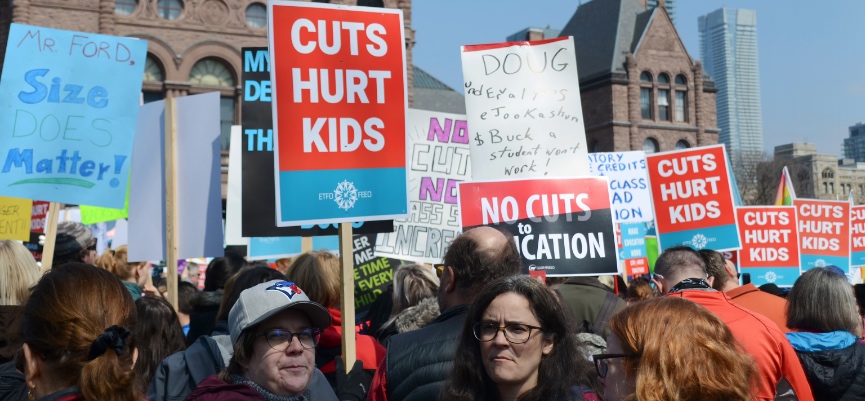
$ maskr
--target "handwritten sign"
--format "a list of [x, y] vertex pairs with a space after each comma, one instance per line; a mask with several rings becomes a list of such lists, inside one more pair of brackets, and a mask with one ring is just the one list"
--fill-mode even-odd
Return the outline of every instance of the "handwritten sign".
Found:
[[852, 206], [851, 211], [851, 260], [852, 266], [865, 266], [865, 205], [860, 205], [858, 206]]
[[732, 189], [725, 149], [723, 145], [704, 147], [652, 154], [646, 156], [651, 187], [659, 246], [661, 250], [678, 245], [690, 246], [696, 249], [710, 249], [721, 251], [740, 248]]
[[620, 253], [619, 260], [624, 262], [625, 268], [625, 272], [627, 276], [631, 276], [645, 274], [649, 274], [649, 267], [646, 249], [646, 227], [645, 223], [619, 223]]
[[450, 241], [460, 233], [459, 208], [457, 200], [457, 184], [471, 178], [467, 123], [464, 116], [444, 113], [410, 109], [408, 136], [410, 151], [409, 187], [410, 215], [408, 219], [394, 221], [394, 233], [386, 233], [376, 236], [375, 255], [412, 260], [431, 264], [440, 263]]
[[0, 239], [9, 239], [23, 241], [29, 240], [30, 236], [30, 230], [32, 206], [32, 200], [26, 199], [4, 197], [0, 197]]
[[510, 179], [544, 177], [589, 176], [586, 143], [575, 51], [572, 36], [542, 41], [503, 43], [462, 47], [462, 58], [467, 114], [470, 130], [473, 179], [480, 180]]
[[819, 200], [796, 198], [793, 203], [797, 211], [800, 248], [800, 266], [803, 271], [816, 267], [821, 267], [831, 265], [837, 266], [847, 274], [850, 267], [850, 238], [851, 206], [848, 201], [835, 201]]
[[0, 195], [5, 195], [77, 204], [122, 208], [128, 176], [139, 102], [147, 42], [143, 40], [12, 24], [10, 30], [0, 87]]
[[461, 219], [463, 230], [485, 225], [500, 228], [512, 233], [523, 260], [523, 267], [526, 272], [544, 270], [547, 276], [605, 275], [618, 273], [617, 250], [607, 179], [602, 177], [586, 178], [533, 179], [511, 181], [465, 182], [459, 184]]
[[773, 283], [779, 286], [792, 286], [800, 274], [799, 261], [799, 244], [796, 208], [792, 206], [755, 206], [751, 207], [737, 207], [740, 239], [742, 243], [739, 262], [740, 273], [750, 273], [752, 283], [759, 286], [768, 283]]
[[277, 226], [406, 218], [408, 213], [405, 128], [406, 124], [407, 94], [403, 17], [402, 10], [269, 0], [268, 5], [268, 21], [276, 168]]
[[647, 175], [645, 153], [641, 151], [631, 152], [591, 153], [588, 157], [592, 176], [605, 176], [609, 178], [610, 183], [611, 203], [613, 207], [615, 222], [624, 223], [652, 221], [654, 217]]

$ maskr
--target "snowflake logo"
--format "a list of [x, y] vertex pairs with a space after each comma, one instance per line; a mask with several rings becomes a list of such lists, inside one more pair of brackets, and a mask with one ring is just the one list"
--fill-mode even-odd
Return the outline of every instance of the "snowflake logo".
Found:
[[773, 272], [771, 271], [767, 273], [766, 272], [765, 278], [768, 283], [773, 283], [777, 280], [778, 276]]
[[823, 267], [827, 266], [826, 261], [823, 259], [818, 259], [814, 262], [814, 266], [817, 267]]
[[692, 237], [691, 243], [695, 249], [700, 249], [704, 248], [707, 244], [708, 243], [708, 239], [702, 234], [697, 233], [693, 238]]
[[334, 191], [334, 200], [337, 204], [339, 208], [347, 211], [353, 207], [358, 199], [358, 193], [357, 189], [352, 182], [345, 181], [338, 183], [337, 187]]

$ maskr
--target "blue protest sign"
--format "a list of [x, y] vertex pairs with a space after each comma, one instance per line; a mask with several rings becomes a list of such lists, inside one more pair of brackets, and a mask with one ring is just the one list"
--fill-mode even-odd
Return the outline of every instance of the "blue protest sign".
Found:
[[[258, 260], [293, 256], [302, 253], [302, 237], [250, 237], [249, 242], [248, 253], [247, 255], [250, 260]], [[321, 237], [313, 237], [313, 250], [333, 250], [335, 251], [339, 249], [339, 241], [338, 236], [325, 236]]]
[[147, 47], [145, 40], [11, 24], [0, 86], [0, 195], [123, 209], [125, 197]]

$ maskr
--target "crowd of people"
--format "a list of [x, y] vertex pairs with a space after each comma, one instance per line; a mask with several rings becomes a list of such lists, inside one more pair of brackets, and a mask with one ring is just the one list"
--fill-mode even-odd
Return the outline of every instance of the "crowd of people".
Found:
[[91, 233], [80, 223], [65, 223], [59, 228], [56, 260], [44, 275], [28, 250], [15, 241], [0, 241], [0, 400], [75, 401], [224, 401], [241, 400], [288, 401], [541, 400], [669, 401], [676, 400], [865, 400], [865, 344], [862, 339], [865, 286], [851, 286], [840, 270], [821, 266], [804, 272], [784, 298], [740, 282], [736, 267], [716, 251], [669, 247], [657, 258], [652, 275], [609, 285], [597, 277], [573, 277], [543, 282], [522, 274], [521, 258], [511, 238], [488, 226], [469, 230], [454, 239], [445, 253], [441, 270], [413, 263], [395, 268], [391, 288], [377, 299], [353, 333], [357, 350], [347, 359], [343, 347], [339, 261], [331, 252], [307, 252], [276, 268], [231, 255], [214, 259], [205, 269], [203, 292], [192, 281], [192, 271], [179, 287], [177, 309], [167, 302], [158, 285], [150, 284], [148, 264], [128, 260], [125, 247], [96, 256]]

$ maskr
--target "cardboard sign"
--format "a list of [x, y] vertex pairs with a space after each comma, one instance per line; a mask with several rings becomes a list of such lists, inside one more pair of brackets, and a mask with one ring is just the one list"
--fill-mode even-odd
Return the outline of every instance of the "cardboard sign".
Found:
[[115, 221], [115, 220], [128, 218], [129, 206], [129, 184], [127, 184], [126, 198], [122, 209], [105, 208], [93, 206], [80, 205], [82, 223], [86, 225], [94, 224], [102, 222]]
[[30, 231], [36, 233], [43, 233], [48, 212], [50, 202], [44, 201], [33, 201], [32, 206], [31, 218]]
[[270, 0], [268, 4], [268, 22], [276, 169], [277, 225], [282, 227], [310, 224], [405, 218], [408, 214], [405, 131], [406, 124], [407, 94], [403, 17], [401, 10], [342, 6]]
[[9, 33], [0, 90], [0, 195], [106, 207], [122, 208], [127, 184], [140, 95], [147, 43], [143, 40], [12, 24]]
[[[274, 179], [273, 124], [271, 101], [270, 63], [267, 48], [246, 48], [242, 50], [244, 67], [241, 77], [244, 89], [244, 96], [241, 103], [242, 115], [242, 135], [240, 148], [241, 162], [236, 164], [241, 176], [237, 183], [241, 190], [241, 237], [282, 237], [305, 236], [325, 236], [338, 234], [338, 227], [326, 223], [323, 228], [316, 225], [309, 224], [302, 227], [276, 227], [276, 195]], [[354, 233], [360, 234], [365, 233], [393, 232], [393, 220], [353, 222]], [[234, 158], [230, 162], [229, 180], [228, 207], [232, 207], [234, 203], [234, 181], [231, 171], [235, 165]], [[232, 218], [230, 224], [235, 224], [236, 220]], [[230, 241], [235, 242], [237, 238], [233, 236]]]
[[469, 123], [473, 178], [477, 180], [514, 179], [548, 177], [589, 176], [587, 150], [575, 50], [572, 37], [563, 37], [543, 41], [502, 43], [461, 47], [467, 117]]
[[646, 222], [654, 219], [646, 167], [645, 153], [641, 151], [631, 152], [591, 153], [588, 157], [592, 176], [605, 176], [609, 178], [610, 185], [611, 201], [613, 208], [615, 221], [621, 223]]
[[858, 206], [852, 206], [851, 211], [851, 266], [865, 266], [865, 205], [860, 205]]
[[[302, 237], [254, 237], [249, 239], [247, 258], [250, 260], [261, 260], [291, 257], [302, 253]], [[323, 237], [313, 237], [312, 250], [331, 250], [338, 253], [339, 245], [339, 241], [337, 236], [327, 236]]]
[[738, 207], [737, 211], [739, 226], [739, 233], [742, 246], [739, 263], [740, 273], [750, 273], [752, 283], [758, 286], [767, 283], [773, 283], [779, 286], [792, 286], [800, 274], [796, 208], [792, 206], [755, 206], [751, 207]]
[[712, 146], [646, 155], [651, 186], [659, 246], [661, 250], [678, 245], [686, 245], [698, 250], [706, 248], [721, 251], [741, 248], [737, 228], [737, 222], [725, 148], [722, 144]]
[[410, 215], [408, 219], [395, 221], [394, 233], [376, 235], [375, 254], [381, 256], [406, 259], [429, 264], [440, 263], [451, 240], [460, 233], [459, 209], [457, 199], [457, 183], [471, 179], [467, 126], [465, 116], [451, 114], [410, 109], [408, 136], [410, 151], [409, 187]]
[[815, 267], [821, 267], [833, 265], [838, 267], [848, 274], [850, 270], [850, 238], [851, 206], [849, 201], [833, 201], [796, 198], [793, 203], [797, 211], [799, 240], [800, 240], [800, 264], [801, 270], [805, 271]]
[[30, 238], [30, 233], [32, 206], [32, 200], [26, 199], [4, 197], [0, 197], [0, 240], [7, 239], [26, 241]]
[[461, 219], [463, 230], [485, 225], [500, 228], [512, 233], [523, 260], [524, 271], [545, 270], [548, 277], [559, 276], [604, 275], [618, 273], [617, 252], [607, 179], [602, 177], [592, 178], [571, 178], [481, 182], [465, 182], [459, 184]]
[[622, 223], [618, 225], [619, 227], [619, 233], [621, 241], [619, 260], [624, 262], [626, 275], [631, 276], [645, 274], [649, 274], [649, 266], [646, 251], [646, 228], [645, 223]]

